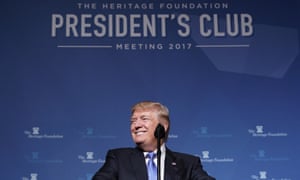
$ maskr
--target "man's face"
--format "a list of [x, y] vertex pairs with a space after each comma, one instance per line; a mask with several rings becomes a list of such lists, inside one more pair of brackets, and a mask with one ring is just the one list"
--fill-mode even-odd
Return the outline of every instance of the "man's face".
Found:
[[154, 132], [156, 128], [159, 123], [159, 121], [157, 112], [149, 110], [141, 110], [137, 109], [132, 115], [131, 120], [131, 134], [134, 142], [145, 151], [151, 151], [155, 150], [157, 145], [157, 141], [155, 137], [154, 136]]

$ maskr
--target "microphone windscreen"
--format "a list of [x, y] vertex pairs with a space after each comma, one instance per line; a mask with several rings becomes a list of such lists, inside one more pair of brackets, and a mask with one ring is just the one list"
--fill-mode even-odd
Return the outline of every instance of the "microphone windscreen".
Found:
[[158, 127], [157, 125], [156, 129], [154, 133], [154, 136], [159, 139], [166, 137], [165, 136], [165, 131], [164, 127], [160, 124], [158, 124]]

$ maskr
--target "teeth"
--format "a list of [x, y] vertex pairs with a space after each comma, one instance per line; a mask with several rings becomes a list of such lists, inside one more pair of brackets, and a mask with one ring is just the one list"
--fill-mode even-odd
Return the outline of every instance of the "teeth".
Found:
[[144, 132], [136, 132], [135, 134], [139, 135], [144, 134]]

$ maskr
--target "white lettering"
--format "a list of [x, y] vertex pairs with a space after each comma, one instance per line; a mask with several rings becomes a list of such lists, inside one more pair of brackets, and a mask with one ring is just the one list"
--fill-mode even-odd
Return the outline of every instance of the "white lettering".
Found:
[[83, 14], [81, 17], [81, 37], [90, 37], [93, 35], [90, 33], [86, 32], [86, 29], [91, 27], [91, 24], [87, 23], [86, 21], [87, 19], [92, 17], [92, 15], [88, 14]]
[[71, 30], [72, 32], [74, 37], [78, 37], [78, 33], [76, 29], [76, 27], [78, 24], [78, 17], [76, 15], [72, 14], [67, 14], [66, 17], [66, 37], [70, 37], [71, 35]]
[[63, 26], [63, 16], [59, 14], [53, 14], [52, 17], [52, 24], [51, 28], [52, 27], [51, 31], [51, 35], [52, 37], [56, 37], [56, 29], [64, 27]]
[[182, 15], [181, 15], [177, 18], [178, 22], [178, 26], [179, 24], [182, 28], [183, 26], [183, 29], [178, 30], [178, 34], [182, 37], [186, 37], [189, 36], [190, 32], [190, 26], [186, 23], [189, 22], [190, 18], [188, 15], [184, 14]]
[[254, 32], [252, 23], [253, 19], [252, 21], [252, 16], [248, 14], [241, 14], [241, 32], [242, 36], [251, 36]]

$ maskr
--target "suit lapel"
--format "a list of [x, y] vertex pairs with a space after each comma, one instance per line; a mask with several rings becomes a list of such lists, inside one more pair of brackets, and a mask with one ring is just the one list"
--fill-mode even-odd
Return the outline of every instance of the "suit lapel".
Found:
[[[181, 171], [185, 168], [182, 168], [183, 164], [176, 157], [167, 147], [166, 150], [165, 169], [165, 180], [180, 180], [184, 173], [184, 172]], [[132, 167], [135, 174], [135, 176], [136, 180], [148, 180], [147, 169], [145, 162], [145, 158], [143, 153], [140, 149], [136, 148], [135, 148], [130, 155], [130, 163]]]
[[131, 165], [132, 165], [135, 175], [137, 180], [144, 180], [148, 179], [147, 173], [147, 169], [146, 167], [144, 155], [142, 151], [137, 148], [135, 148], [130, 156]]
[[169, 149], [166, 149], [165, 169], [165, 180], [179, 180], [181, 176], [180, 173], [181, 175], [180, 169], [182, 169], [184, 168], [181, 168], [182, 164], [183, 163], [180, 163]]

